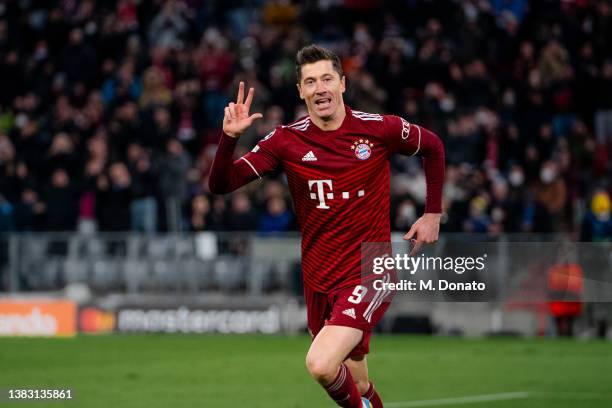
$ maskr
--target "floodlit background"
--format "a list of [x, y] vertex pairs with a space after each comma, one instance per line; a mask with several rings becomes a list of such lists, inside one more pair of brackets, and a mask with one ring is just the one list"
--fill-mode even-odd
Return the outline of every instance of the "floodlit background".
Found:
[[[314, 41], [339, 53], [347, 79], [346, 104], [358, 110], [399, 115], [436, 132], [445, 143], [447, 162], [442, 233], [437, 252], [458, 244], [485, 242], [494, 249], [493, 281], [518, 291], [518, 299], [500, 295], [490, 302], [435, 302], [397, 297], [372, 344], [371, 372], [388, 406], [607, 407], [612, 403], [611, 319], [612, 239], [612, 3], [605, 0], [526, 1], [516, 0], [319, 0], [53, 1], [7, 0], [0, 4], [0, 332], [0, 343], [0, 387], [74, 388], [78, 406], [330, 407], [302, 364], [308, 346], [299, 262], [300, 240], [284, 175], [275, 174], [227, 196], [210, 195], [207, 176], [221, 132], [223, 108], [235, 95], [239, 80], [256, 88], [254, 110], [265, 116], [242, 136], [235, 156], [243, 155], [275, 127], [306, 115], [295, 87], [294, 57], [299, 48]], [[419, 159], [396, 156], [391, 159], [391, 224], [397, 241], [423, 211], [425, 183]], [[539, 262], [538, 256], [517, 256], [513, 243], [553, 243], [595, 242], [582, 251], [569, 250], [555, 263]], [[549, 302], [543, 294], [561, 292], [569, 302]]]

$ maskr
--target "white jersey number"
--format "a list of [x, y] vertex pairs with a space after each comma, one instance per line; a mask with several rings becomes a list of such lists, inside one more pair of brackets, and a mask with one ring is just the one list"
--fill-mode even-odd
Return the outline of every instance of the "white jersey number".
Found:
[[356, 286], [352, 293], [352, 294], [348, 299], [348, 301], [355, 304], [359, 304], [363, 299], [367, 292], [367, 288], [361, 285], [357, 285], [359, 286]]

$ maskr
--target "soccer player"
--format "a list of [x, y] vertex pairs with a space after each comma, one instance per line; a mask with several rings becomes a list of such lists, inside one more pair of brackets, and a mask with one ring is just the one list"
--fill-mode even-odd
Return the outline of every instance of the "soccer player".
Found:
[[[306, 103], [308, 115], [291, 124], [278, 127], [259, 142], [248, 154], [233, 161], [232, 156], [239, 137], [262, 114], [249, 112], [255, 90], [251, 87], [245, 97], [245, 84], [240, 83], [236, 102], [230, 103], [225, 109], [223, 132], [210, 173], [210, 190], [214, 193], [228, 193], [278, 168], [285, 170], [302, 236], [302, 266], [309, 327], [313, 340], [306, 358], [307, 370], [339, 406], [350, 408], [366, 407], [383, 408], [382, 400], [369, 379], [366, 359], [372, 331], [389, 306], [390, 294], [384, 291], [375, 292], [371, 280], [361, 278], [361, 242], [390, 242], [390, 174], [389, 157], [394, 153], [422, 156], [426, 176], [427, 190], [425, 214], [415, 222], [404, 238], [415, 243], [413, 253], [424, 243], [432, 243], [438, 240], [444, 170], [444, 148], [439, 138], [429, 130], [396, 116], [362, 112], [351, 109], [342, 102], [346, 85], [339, 57], [334, 53], [315, 44], [300, 49], [296, 61], [299, 97]], [[389, 275], [377, 278], [389, 280]]]

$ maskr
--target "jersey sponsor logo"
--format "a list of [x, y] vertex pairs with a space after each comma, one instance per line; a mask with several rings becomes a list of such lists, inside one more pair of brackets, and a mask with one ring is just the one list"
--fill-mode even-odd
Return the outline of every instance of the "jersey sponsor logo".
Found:
[[354, 308], [350, 308], [345, 310], [341, 313], [343, 314], [350, 317], [354, 319], [356, 319], [356, 315], [355, 310]]
[[[308, 186], [311, 191], [314, 185], [315, 192], [310, 192], [310, 198], [315, 200], [319, 200], [319, 203], [316, 208], [323, 209], [327, 209], [331, 208], [327, 205], [326, 200], [331, 200], [335, 197], [332, 191], [332, 180], [308, 180]], [[329, 192], [325, 191], [328, 186]]]
[[400, 118], [402, 122], [402, 139], [406, 139], [409, 137], [411, 124], [409, 122], [402, 118]]
[[360, 139], [354, 142], [351, 148], [354, 152], [356, 157], [361, 160], [366, 160], [371, 156], [372, 152], [373, 143], [369, 142], [369, 140], [365, 139]]
[[313, 152], [311, 150], [302, 157], [302, 161], [317, 161], [317, 159]]
[[[316, 208], [323, 209], [329, 209], [328, 201], [334, 199], [334, 196], [332, 184], [332, 180], [308, 180], [308, 187], [310, 191], [310, 199], [320, 201]], [[341, 193], [341, 197], [346, 200], [350, 198], [351, 193], [347, 191]], [[365, 190], [361, 189], [357, 191], [356, 196], [358, 198], [364, 197], [365, 194]]]
[[383, 117], [381, 116], [382, 115], [369, 113], [358, 111], [352, 110], [352, 115], [357, 118], [364, 121], [383, 121]]

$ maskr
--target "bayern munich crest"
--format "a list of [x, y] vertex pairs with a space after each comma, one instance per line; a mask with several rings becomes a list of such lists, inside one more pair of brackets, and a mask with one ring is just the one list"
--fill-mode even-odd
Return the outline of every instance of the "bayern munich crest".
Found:
[[372, 152], [373, 143], [369, 142], [369, 140], [365, 139], [361, 139], [354, 142], [351, 148], [354, 152], [356, 157], [361, 160], [366, 160], [371, 156]]

